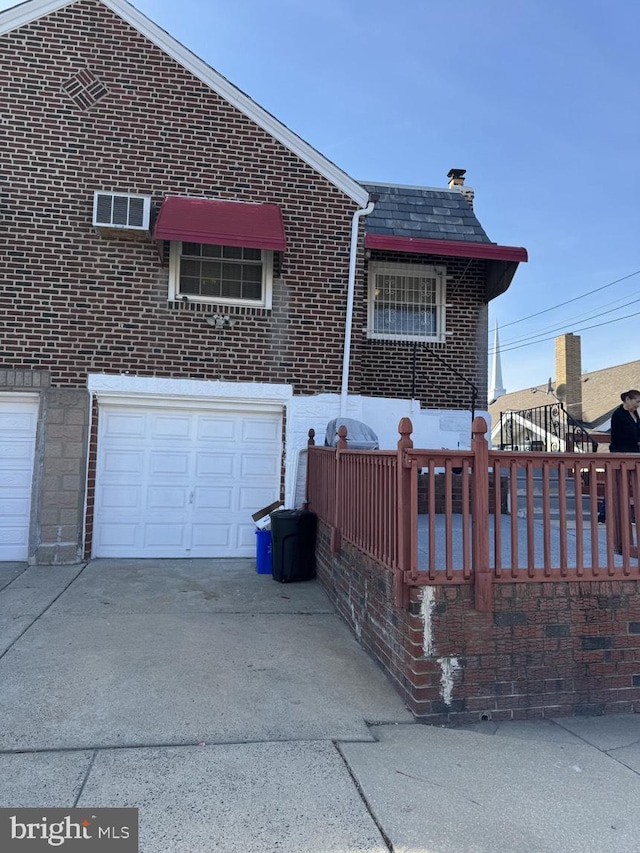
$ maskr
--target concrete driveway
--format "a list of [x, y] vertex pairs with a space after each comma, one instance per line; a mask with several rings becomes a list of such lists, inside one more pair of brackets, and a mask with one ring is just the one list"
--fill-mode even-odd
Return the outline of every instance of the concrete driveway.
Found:
[[540, 851], [636, 851], [640, 829], [640, 719], [633, 717], [484, 725], [453, 730], [417, 725], [382, 672], [357, 644], [316, 582], [283, 585], [255, 572], [252, 560], [135, 561], [102, 559], [82, 566], [29, 568], [16, 564], [0, 564], [0, 807], [138, 807], [141, 851], [335, 853], [442, 853]]

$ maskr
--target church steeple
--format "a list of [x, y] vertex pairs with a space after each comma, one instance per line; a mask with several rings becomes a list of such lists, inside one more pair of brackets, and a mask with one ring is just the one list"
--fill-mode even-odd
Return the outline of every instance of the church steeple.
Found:
[[503, 385], [499, 344], [498, 325], [496, 320], [494, 335], [494, 345], [490, 385], [488, 397], [490, 404], [496, 401], [499, 397], [504, 395], [506, 391]]

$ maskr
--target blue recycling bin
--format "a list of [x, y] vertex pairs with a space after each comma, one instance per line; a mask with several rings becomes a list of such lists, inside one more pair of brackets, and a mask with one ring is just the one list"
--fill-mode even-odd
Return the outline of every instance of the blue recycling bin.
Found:
[[271, 531], [256, 529], [256, 571], [260, 574], [272, 574], [272, 546]]

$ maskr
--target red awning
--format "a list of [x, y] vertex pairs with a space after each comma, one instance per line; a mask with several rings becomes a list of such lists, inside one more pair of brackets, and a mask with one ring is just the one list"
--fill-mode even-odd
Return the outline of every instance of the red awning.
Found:
[[170, 196], [165, 199], [158, 215], [154, 233], [156, 239], [284, 251], [286, 244], [280, 207], [273, 204], [257, 204], [196, 198]]
[[528, 255], [526, 249], [519, 247], [502, 246], [490, 243], [414, 238], [392, 235], [365, 234], [365, 247], [390, 251], [458, 257], [493, 260], [523, 262], [528, 261]]

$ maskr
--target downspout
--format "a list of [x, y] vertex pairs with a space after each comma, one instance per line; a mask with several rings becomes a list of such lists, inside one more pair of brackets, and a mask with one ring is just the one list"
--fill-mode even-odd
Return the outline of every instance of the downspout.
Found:
[[372, 196], [366, 207], [355, 211], [353, 215], [351, 233], [351, 242], [348, 279], [347, 305], [345, 329], [345, 338], [343, 354], [343, 363], [340, 405], [340, 417], [346, 417], [347, 411], [350, 355], [351, 345], [356, 262], [357, 254], [359, 221], [361, 217], [370, 214], [373, 210], [378, 197]]

